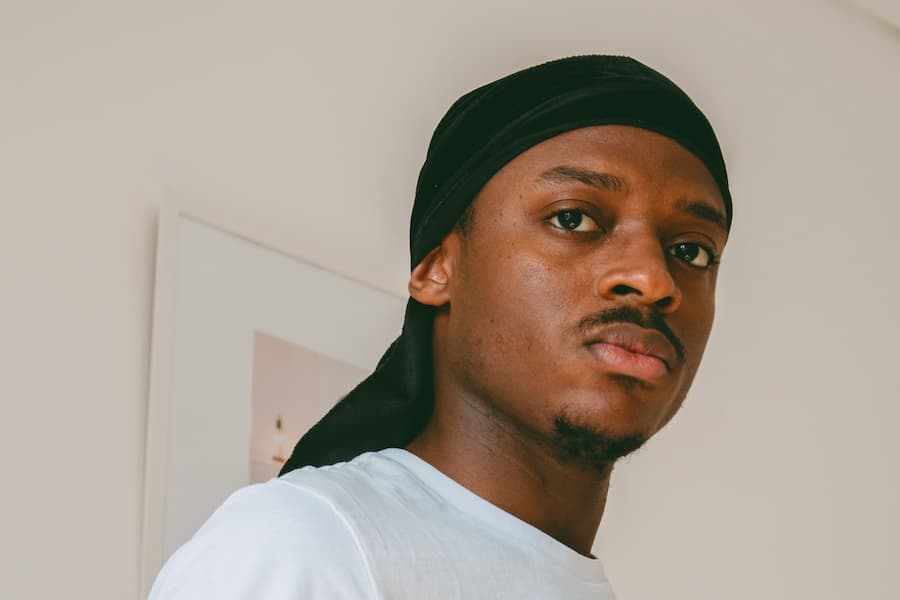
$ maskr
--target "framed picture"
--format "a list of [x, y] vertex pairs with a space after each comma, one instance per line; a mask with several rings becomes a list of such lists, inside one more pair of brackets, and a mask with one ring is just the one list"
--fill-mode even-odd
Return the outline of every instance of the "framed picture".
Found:
[[406, 299], [329, 271], [284, 252], [276, 236], [249, 220], [183, 204], [163, 206], [160, 212], [151, 357], [143, 521], [141, 586], [144, 598], [163, 562], [201, 526], [216, 508], [237, 488], [275, 477], [297, 439], [337, 401], [373, 370], [379, 358], [401, 331]]

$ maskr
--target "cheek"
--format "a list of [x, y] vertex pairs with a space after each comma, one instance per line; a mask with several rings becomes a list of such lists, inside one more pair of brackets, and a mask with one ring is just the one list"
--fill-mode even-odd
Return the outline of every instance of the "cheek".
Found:
[[693, 290], [686, 290], [682, 303], [681, 311], [684, 315], [682, 328], [686, 337], [690, 340], [692, 348], [697, 348], [698, 353], [702, 353], [712, 329], [714, 318], [715, 308], [714, 289], [705, 288]]
[[[487, 255], [473, 255], [469, 264], [464, 290], [460, 290], [460, 315], [466, 331], [459, 331], [466, 339], [474, 356], [470, 357], [472, 368], [489, 366], [494, 376], [500, 379], [515, 379], [539, 386], [554, 370], [554, 363], [560, 359], [563, 332], [573, 312], [575, 299], [581, 294], [590, 293], [590, 285], [586, 275], [568, 271], [514, 244], [507, 244]], [[579, 280], [583, 289], [579, 291]]]

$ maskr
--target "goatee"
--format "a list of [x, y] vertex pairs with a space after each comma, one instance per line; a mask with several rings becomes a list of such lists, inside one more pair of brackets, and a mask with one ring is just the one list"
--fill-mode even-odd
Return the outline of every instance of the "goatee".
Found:
[[564, 461], [579, 463], [585, 468], [607, 473], [617, 460], [639, 449], [648, 439], [644, 436], [639, 434], [623, 435], [606, 432], [596, 427], [574, 423], [564, 412], [554, 417], [554, 445]]

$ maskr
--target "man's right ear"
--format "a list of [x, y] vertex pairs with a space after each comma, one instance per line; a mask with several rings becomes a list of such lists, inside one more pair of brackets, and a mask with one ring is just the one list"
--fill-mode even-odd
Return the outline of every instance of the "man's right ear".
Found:
[[450, 302], [449, 282], [452, 272], [452, 265], [443, 242], [427, 254], [412, 271], [408, 286], [410, 296], [422, 304], [440, 307]]

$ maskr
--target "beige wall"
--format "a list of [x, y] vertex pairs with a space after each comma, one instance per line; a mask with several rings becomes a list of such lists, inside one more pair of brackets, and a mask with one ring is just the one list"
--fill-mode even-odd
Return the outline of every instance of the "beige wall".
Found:
[[682, 2], [504, 1], [311, 3], [299, 2], [6, 2], [0, 4], [0, 413], [0, 597], [122, 599], [136, 595], [156, 210], [163, 199], [189, 198], [264, 221], [293, 240], [294, 252], [348, 275], [401, 293], [405, 290], [408, 220], [415, 180], [432, 127], [458, 93], [515, 68], [568, 53], [599, 51], [633, 54], [671, 75], [704, 107], [720, 133], [733, 178], [736, 221], [720, 278], [718, 323], [698, 383], [684, 411], [662, 435], [620, 471], [603, 536], [625, 542], [600, 548], [622, 600], [669, 598], [891, 598], [900, 585], [896, 563], [900, 403], [897, 298], [900, 108], [900, 44], [894, 33], [834, 1]]

